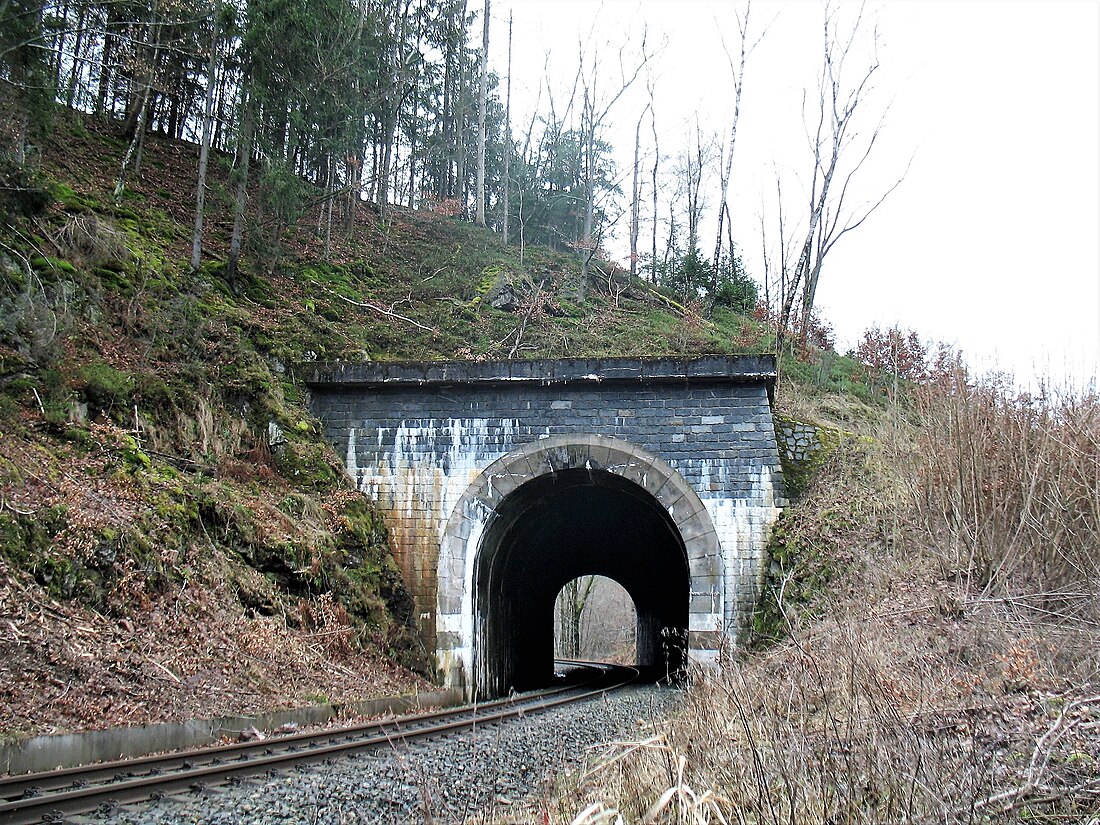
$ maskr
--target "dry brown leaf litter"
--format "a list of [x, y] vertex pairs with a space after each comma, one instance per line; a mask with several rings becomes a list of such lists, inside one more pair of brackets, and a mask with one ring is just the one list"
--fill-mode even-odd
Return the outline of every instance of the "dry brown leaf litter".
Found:
[[426, 689], [427, 684], [374, 651], [353, 649], [348, 643], [348, 628], [329, 628], [311, 632], [291, 628], [275, 617], [245, 618], [223, 587], [187, 586], [174, 593], [151, 600], [146, 611], [133, 618], [113, 619], [84, 608], [47, 599], [37, 587], [18, 581], [4, 562], [0, 562], [0, 720], [0, 729], [9, 734], [91, 730], [116, 726], [253, 714], [329, 700], [347, 702]]
[[[187, 582], [155, 595], [147, 592], [145, 572], [126, 562], [109, 595], [118, 615], [110, 617], [76, 603], [54, 599], [28, 573], [0, 560], [0, 733], [18, 735], [102, 729], [115, 726], [246, 715], [331, 701], [343, 703], [430, 688], [427, 682], [390, 661], [370, 639], [357, 638], [339, 605], [324, 597], [298, 601], [297, 615], [247, 616], [234, 588], [270, 586], [259, 572], [208, 553], [166, 545], [158, 548], [159, 562], [169, 567], [185, 563], [193, 567]], [[59, 556], [84, 560], [93, 550], [93, 537], [105, 527], [120, 527], [147, 513], [148, 503], [133, 477], [123, 472], [103, 473], [103, 464], [118, 461], [113, 447], [121, 432], [116, 426], [92, 424], [88, 431], [96, 448], [83, 453], [38, 435], [22, 438], [0, 435], [5, 456], [19, 472], [0, 476], [0, 492], [5, 508], [34, 517], [52, 507], [65, 507], [65, 526], [51, 550]], [[289, 537], [298, 529], [273, 503], [285, 490], [273, 487], [247, 496], [244, 502], [266, 535]], [[318, 510], [321, 517], [336, 524], [344, 490]]]

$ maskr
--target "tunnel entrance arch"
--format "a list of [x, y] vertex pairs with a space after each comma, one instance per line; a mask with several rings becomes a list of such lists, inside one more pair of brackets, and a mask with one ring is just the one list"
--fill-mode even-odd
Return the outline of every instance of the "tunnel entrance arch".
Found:
[[553, 606], [557, 594], [566, 583], [581, 575], [602, 575], [617, 581], [632, 597], [637, 613], [637, 663], [662, 675], [681, 672], [688, 626], [689, 576], [683, 541], [675, 524], [653, 496], [630, 481], [605, 470], [566, 469], [531, 480], [507, 496], [497, 508], [476, 554], [474, 587], [475, 639], [475, 681], [480, 691], [491, 695], [546, 686], [553, 680]]
[[543, 438], [497, 460], [476, 478], [457, 503], [441, 537], [438, 567], [440, 579], [437, 619], [437, 657], [447, 683], [466, 685], [468, 692], [486, 696], [547, 683], [553, 676], [553, 598], [565, 583], [580, 575], [597, 574], [616, 580], [630, 593], [638, 613], [638, 662], [661, 670], [678, 670], [688, 658], [711, 659], [717, 646], [723, 607], [722, 561], [718, 538], [705, 506], [684, 478], [663, 460], [628, 442], [603, 436], [587, 435]]

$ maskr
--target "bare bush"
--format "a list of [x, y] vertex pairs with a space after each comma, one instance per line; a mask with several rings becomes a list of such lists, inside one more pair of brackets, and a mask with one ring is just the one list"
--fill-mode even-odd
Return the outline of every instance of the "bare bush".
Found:
[[1100, 526], [1100, 400], [1095, 393], [1063, 393], [1045, 390], [1037, 395], [1015, 392], [1004, 379], [990, 378], [971, 383], [963, 370], [955, 369], [916, 391], [916, 410], [919, 420], [903, 462], [917, 520], [925, 542], [938, 555], [948, 573], [969, 579], [988, 596], [1013, 598], [1053, 618], [1099, 618]]
[[125, 233], [115, 227], [111, 221], [93, 214], [73, 215], [58, 232], [55, 242], [63, 257], [76, 261], [81, 261], [87, 268], [105, 267], [119, 267], [125, 265], [131, 257]]
[[838, 450], [777, 529], [771, 590], [785, 636], [764, 650], [729, 652], [720, 670], [697, 674], [681, 713], [661, 723], [650, 738], [608, 746], [570, 794], [576, 823], [862, 823], [1093, 822], [1100, 807], [1100, 628], [1096, 608], [1100, 537], [1100, 402], [1094, 393], [1019, 395], [1004, 379], [970, 382], [960, 370], [940, 370], [935, 381], [919, 388], [906, 418], [899, 409], [878, 427], [877, 438], [852, 438]]
[[[852, 622], [827, 626], [764, 657], [700, 678], [691, 689], [685, 712], [672, 719], [661, 736], [610, 745], [586, 777], [581, 801], [591, 813], [613, 810], [625, 822], [674, 823], [747, 822], [755, 823], [1006, 822], [1024, 805], [1039, 822], [1043, 813], [1071, 819], [1100, 805], [1100, 783], [1089, 763], [1088, 731], [1100, 709], [1100, 696], [1049, 694], [1039, 703], [1015, 693], [1002, 693], [999, 701], [959, 676], [943, 650], [900, 650], [871, 626]], [[1014, 702], [1023, 708], [1019, 724], [1004, 724]], [[1007, 672], [1003, 663], [989, 659], [989, 675]]]

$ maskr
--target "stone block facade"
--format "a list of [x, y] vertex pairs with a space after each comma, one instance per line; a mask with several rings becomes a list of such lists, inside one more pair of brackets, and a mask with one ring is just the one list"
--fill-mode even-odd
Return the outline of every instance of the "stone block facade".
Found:
[[[748, 626], [767, 565], [764, 556], [768, 529], [785, 503], [776, 434], [769, 401], [775, 363], [765, 356], [694, 359], [618, 359], [474, 363], [319, 366], [308, 378], [313, 408], [359, 489], [374, 498], [387, 515], [393, 550], [416, 602], [421, 631], [451, 682], [460, 679], [473, 643], [469, 599], [478, 539], [496, 504], [524, 482], [564, 467], [600, 469], [625, 477], [667, 504], [700, 579], [692, 582], [691, 632], [700, 634], [735, 633]], [[696, 659], [713, 655], [714, 645], [699, 645]], [[714, 555], [716, 567], [704, 572], [702, 558]]]

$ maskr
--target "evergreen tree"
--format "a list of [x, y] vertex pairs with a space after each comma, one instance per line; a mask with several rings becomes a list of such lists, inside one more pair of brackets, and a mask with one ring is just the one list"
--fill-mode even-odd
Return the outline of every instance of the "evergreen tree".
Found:
[[[517, 195], [512, 200], [514, 223], [520, 225], [525, 243], [545, 244], [557, 249], [576, 248], [585, 238], [585, 212], [587, 200], [587, 184], [585, 166], [585, 136], [577, 130], [563, 130], [558, 124], [549, 124], [537, 149], [530, 157], [523, 159], [513, 167], [513, 177]], [[594, 156], [596, 160], [592, 184], [597, 195], [593, 215], [592, 237], [601, 237], [607, 221], [607, 214], [600, 204], [606, 195], [618, 192], [614, 182], [615, 169], [610, 157], [611, 148], [607, 141], [596, 141]]]
[[26, 161], [29, 134], [32, 127], [44, 127], [50, 115], [52, 101], [55, 95], [54, 73], [50, 71], [48, 51], [45, 47], [48, 26], [53, 20], [46, 17], [47, 5], [39, 0], [3, 0], [0, 4], [0, 126], [4, 143], [3, 152], [16, 169], [22, 168]]

